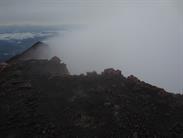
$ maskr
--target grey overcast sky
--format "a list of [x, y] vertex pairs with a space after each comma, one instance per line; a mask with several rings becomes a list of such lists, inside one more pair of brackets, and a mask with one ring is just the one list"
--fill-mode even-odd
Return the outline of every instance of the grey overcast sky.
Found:
[[182, 40], [183, 34], [183, 0], [0, 0], [0, 25], [22, 25], [26, 24], [31, 25], [53, 25], [72, 24], [70, 25], [80, 24], [84, 26], [81, 30], [75, 30], [65, 34], [64, 37], [59, 36], [47, 41], [55, 48], [53, 51], [62, 57], [64, 61], [68, 64], [70, 71], [77, 74], [88, 71], [96, 70], [100, 72], [107, 67], [121, 68], [126, 75], [133, 74], [139, 77], [143, 80], [153, 84], [164, 88], [169, 91], [180, 92], [183, 88], [183, 44]]
[[107, 16], [112, 15], [117, 12], [122, 13], [125, 8], [133, 7], [144, 8], [144, 7], [155, 8], [162, 7], [162, 12], [166, 12], [167, 10], [175, 12], [182, 4], [181, 0], [0, 0], [0, 24], [37, 24], [45, 25], [74, 24], [87, 23], [97, 19], [95, 18], [102, 18], [99, 16]]

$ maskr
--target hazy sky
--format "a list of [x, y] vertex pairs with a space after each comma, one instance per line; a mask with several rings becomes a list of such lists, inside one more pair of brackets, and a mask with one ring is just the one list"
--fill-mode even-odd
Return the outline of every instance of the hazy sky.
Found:
[[116, 14], [117, 12], [122, 13], [125, 8], [133, 7], [144, 8], [144, 7], [151, 8], [162, 8], [161, 12], [165, 12], [169, 9], [169, 12], [177, 10], [177, 6], [181, 6], [181, 0], [0, 0], [0, 24], [49, 24], [47, 25], [54, 24], [69, 24], [88, 23], [102, 17]]
[[183, 87], [183, 45], [182, 41], [183, 27], [182, 28], [183, 20], [183, 4], [182, 0], [0, 0], [0, 24], [22, 24], [45, 25], [80, 24], [81, 28], [62, 34], [59, 36], [47, 41], [49, 43], [54, 47], [54, 52], [58, 54], [68, 65], [71, 72], [77, 74], [88, 71], [96, 70], [100, 72], [105, 68], [112, 67], [121, 69], [125, 75], [133, 74], [146, 81], [164, 88], [169, 91], [180, 92]]

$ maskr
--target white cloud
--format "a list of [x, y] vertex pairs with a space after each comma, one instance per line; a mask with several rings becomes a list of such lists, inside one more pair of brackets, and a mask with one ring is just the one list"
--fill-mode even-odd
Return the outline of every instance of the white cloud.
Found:
[[54, 34], [50, 32], [46, 33], [37, 33], [25, 32], [23, 33], [4, 33], [0, 34], [0, 40], [22, 40], [31, 38], [40, 37], [46, 37], [51, 36]]
[[[73, 72], [79, 72], [87, 71], [90, 69], [96, 69], [100, 70], [104, 68], [104, 63], [107, 67], [112, 66], [112, 67], [125, 68], [130, 73], [140, 75], [144, 81], [155, 82], [155, 84], [160, 85], [172, 91], [179, 91], [179, 87], [183, 87], [179, 80], [182, 70], [180, 70], [180, 54], [182, 54], [181, 47], [183, 42], [179, 43], [179, 38], [182, 39], [183, 30], [180, 34], [179, 32], [182, 23], [179, 21], [179, 17], [183, 15], [182, 8], [182, 0], [0, 0], [0, 24], [34, 24], [38, 25], [83, 24], [87, 27], [87, 29], [69, 34], [64, 37], [64, 39], [59, 38], [53, 42], [57, 43], [60, 48], [57, 52], [62, 51], [60, 55], [66, 57], [66, 63], [72, 65]], [[31, 33], [21, 34], [4, 34], [0, 35], [0, 39], [22, 39], [34, 37], [36, 35]]]
[[59, 37], [49, 41], [51, 46], [55, 47], [55, 53], [59, 54], [67, 64], [71, 73], [78, 74], [89, 71], [95, 70], [99, 72], [106, 68], [111, 67], [122, 69], [125, 74], [132, 74], [136, 75], [145, 81], [164, 88], [169, 91], [179, 92], [181, 87], [180, 78], [180, 73], [179, 34], [179, 17], [178, 12], [175, 7], [130, 7], [122, 9], [114, 9], [114, 12], [101, 13], [101, 18], [94, 18], [97, 20], [90, 20], [85, 29], [70, 32], [61, 37]]

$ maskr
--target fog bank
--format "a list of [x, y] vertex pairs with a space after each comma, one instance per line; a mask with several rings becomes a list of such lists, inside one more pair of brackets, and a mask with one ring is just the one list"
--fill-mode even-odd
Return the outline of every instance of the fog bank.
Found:
[[128, 75], [133, 74], [145, 81], [163, 88], [172, 92], [180, 92], [183, 87], [181, 82], [182, 70], [182, 49], [180, 33], [180, 28], [181, 24], [179, 10], [175, 7], [131, 7], [125, 8], [118, 8], [111, 10], [107, 9], [105, 14], [100, 14], [95, 17], [91, 17], [90, 23], [85, 24], [78, 29], [65, 32], [60, 32], [60, 35], [47, 41], [48, 44], [52, 47], [53, 53], [60, 57], [68, 66], [69, 70], [73, 75], [95, 70], [99, 72], [106, 68], [113, 67], [122, 70], [124, 75]]

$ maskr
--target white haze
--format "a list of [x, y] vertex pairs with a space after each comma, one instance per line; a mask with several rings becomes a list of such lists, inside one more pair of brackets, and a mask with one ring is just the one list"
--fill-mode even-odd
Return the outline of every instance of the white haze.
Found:
[[11, 25], [11, 24], [50, 25], [61, 25], [66, 24], [77, 25], [81, 26], [77, 29], [67, 32], [61, 32], [60, 36], [47, 41], [52, 47], [53, 53], [62, 58], [64, 62], [68, 65], [69, 69], [72, 74], [78, 74], [94, 70], [100, 72], [105, 68], [112, 67], [121, 69], [125, 75], [133, 74], [145, 81], [163, 88], [169, 91], [176, 92], [180, 92], [183, 87], [183, 39], [183, 20], [183, 0], [0, 0], [0, 24]]
[[64, 62], [67, 63], [69, 70], [72, 74], [79, 74], [94, 70], [100, 72], [106, 68], [112, 67], [117, 69], [121, 69], [125, 76], [132, 74], [145, 81], [163, 88], [172, 92], [181, 92], [182, 84], [181, 77], [182, 79], [182, 70], [181, 66], [182, 58], [182, 49], [180, 33], [180, 28], [181, 24], [180, 19], [180, 15], [177, 7], [162, 6], [158, 7], [127, 7], [111, 9], [104, 9], [106, 10], [105, 14], [101, 14], [91, 17], [90, 21], [81, 28], [66, 32], [61, 32], [59, 36], [47, 41], [52, 47], [53, 53], [61, 57]]

